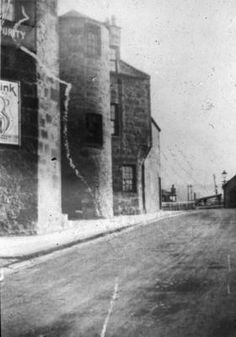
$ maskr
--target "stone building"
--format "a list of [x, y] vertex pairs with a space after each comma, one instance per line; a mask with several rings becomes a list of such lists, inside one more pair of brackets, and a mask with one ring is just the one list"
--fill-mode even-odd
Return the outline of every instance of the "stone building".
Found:
[[145, 211], [148, 213], [152, 213], [158, 211], [161, 207], [161, 180], [160, 173], [161, 169], [160, 154], [160, 134], [161, 130], [160, 128], [153, 118], [151, 119], [152, 125], [152, 146], [150, 151], [144, 163], [144, 170], [145, 170], [144, 174], [145, 182], [144, 180], [145, 190], [145, 194], [144, 198], [145, 204]]
[[[112, 152], [113, 192], [114, 215], [127, 214], [138, 214], [148, 212], [155, 212], [160, 209], [160, 129], [151, 116], [150, 87], [150, 76], [128, 64], [120, 59], [120, 39], [116, 38], [112, 51], [110, 55], [111, 69], [110, 77], [111, 81], [111, 96]], [[116, 26], [114, 20], [108, 28], [114, 32]], [[116, 36], [118, 36], [118, 28], [116, 28]]]
[[235, 175], [223, 185], [224, 197], [224, 204], [225, 208], [236, 208], [236, 175]]
[[[63, 134], [62, 167], [62, 201], [63, 211], [72, 217], [93, 217], [97, 216], [108, 217], [121, 214], [138, 214], [148, 211], [157, 211], [160, 206], [159, 180], [160, 164], [159, 137], [160, 128], [151, 120], [150, 93], [150, 76], [138, 70], [120, 59], [120, 29], [116, 24], [114, 18], [104, 23], [94, 20], [75, 11], [71, 11], [60, 17], [60, 75], [63, 80], [72, 84], [69, 107], [62, 120], [63, 128], [67, 127], [67, 133]], [[66, 160], [69, 154], [71, 163]]]
[[112, 133], [112, 154], [114, 205], [114, 214], [137, 214], [145, 211], [145, 161], [152, 146], [151, 127], [150, 94], [150, 77], [131, 66], [121, 60], [117, 60], [118, 64], [118, 71], [111, 73], [111, 102], [112, 120], [114, 125]]
[[62, 144], [62, 207], [64, 213], [69, 214], [70, 218], [80, 218], [109, 217], [113, 216], [111, 149], [110, 116], [110, 103], [109, 90], [110, 86], [109, 39], [109, 32], [106, 26], [75, 11], [70, 11], [59, 18], [60, 30], [60, 74], [61, 78], [72, 85], [70, 95], [68, 111], [63, 111], [62, 126], [63, 131]]
[[0, 101], [0, 234], [28, 234], [52, 231], [60, 227], [63, 221], [61, 214], [60, 138], [60, 121], [59, 84], [56, 78], [59, 74], [57, 21], [57, 1], [33, 0], [29, 1], [23, 0], [2, 0], [2, 19], [0, 23], [1, 49]]
[[90, 218], [107, 218], [121, 214], [135, 214], [158, 211], [160, 202], [159, 196], [160, 146], [159, 137], [160, 129], [151, 117], [150, 96], [150, 76], [136, 69], [120, 59], [120, 29], [114, 21], [102, 23], [73, 11], [57, 18], [57, 0], [2, 0], [2, 18], [0, 22], [0, 165], [0, 235], [11, 234], [32, 234], [56, 231], [67, 226], [67, 219]]

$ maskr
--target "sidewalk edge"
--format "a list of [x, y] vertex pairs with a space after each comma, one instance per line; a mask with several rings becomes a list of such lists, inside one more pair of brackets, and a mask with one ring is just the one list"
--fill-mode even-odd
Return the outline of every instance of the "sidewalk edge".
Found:
[[122, 227], [111, 229], [111, 230], [95, 234], [96, 235], [91, 235], [85, 238], [79, 239], [56, 246], [54, 246], [51, 248], [46, 249], [42, 249], [36, 252], [32, 253], [28, 253], [18, 254], [11, 256], [0, 256], [1, 260], [9, 260], [13, 259], [17, 260], [17, 261], [7, 264], [2, 267], [6, 268], [11, 265], [31, 259], [50, 254], [54, 252], [62, 250], [81, 244], [101, 238], [115, 233], [124, 232], [125, 230], [137, 228], [157, 222], [163, 220], [173, 217], [190, 213], [188, 212], [181, 212], [183, 211], [173, 214], [169, 214], [168, 216], [164, 216], [159, 218], [146, 220], [147, 221], [143, 221], [133, 224], [129, 224]]

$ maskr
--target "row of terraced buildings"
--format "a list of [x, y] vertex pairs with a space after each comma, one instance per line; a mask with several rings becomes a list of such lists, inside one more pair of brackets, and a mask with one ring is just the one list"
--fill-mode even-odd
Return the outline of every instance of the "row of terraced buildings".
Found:
[[2, 0], [1, 39], [0, 112], [0, 231], [2, 235], [46, 233], [67, 227], [68, 219], [90, 219], [155, 212], [160, 209], [160, 128], [152, 117], [150, 95], [150, 76], [123, 61], [120, 54], [121, 30], [116, 24], [115, 19], [103, 23], [73, 11], [57, 17], [57, 1], [35, 0]]

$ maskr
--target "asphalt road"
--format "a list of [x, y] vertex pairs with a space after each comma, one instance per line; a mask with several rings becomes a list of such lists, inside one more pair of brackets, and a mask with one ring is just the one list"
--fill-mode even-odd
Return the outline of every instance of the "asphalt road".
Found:
[[160, 221], [156, 223], [85, 245], [79, 245], [37, 260], [30, 267], [21, 269], [5, 278], [2, 288], [2, 337], [93, 337], [98, 336], [115, 337], [232, 337], [236, 335], [236, 210], [205, 210], [198, 212]]

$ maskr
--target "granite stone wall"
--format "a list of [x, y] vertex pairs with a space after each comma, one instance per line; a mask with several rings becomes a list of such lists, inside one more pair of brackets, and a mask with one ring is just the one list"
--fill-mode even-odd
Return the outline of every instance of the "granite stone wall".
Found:
[[[21, 136], [21, 142], [19, 146], [0, 145], [0, 235], [30, 234], [41, 233], [55, 230], [62, 225], [60, 214], [61, 206], [60, 195], [61, 191], [60, 164], [60, 117], [59, 94], [59, 83], [53, 79], [59, 75], [58, 58], [58, 41], [56, 1], [33, 0], [29, 3], [30, 11], [25, 7], [26, 13], [36, 13], [36, 20], [33, 25], [24, 24], [28, 27], [18, 27], [30, 33], [26, 37], [27, 43], [10, 40], [9, 36], [1, 41], [1, 78], [10, 81], [16, 81], [20, 82]], [[44, 64], [45, 68], [40, 65]]]
[[[112, 156], [113, 178], [114, 206], [114, 215], [125, 214], [139, 214], [145, 211], [145, 203], [143, 191], [144, 187], [142, 179], [142, 166], [151, 146], [151, 128], [150, 105], [150, 80], [148, 76], [140, 77], [128, 76], [120, 74], [111, 73], [111, 101], [119, 105], [120, 132], [118, 136], [112, 136]], [[122, 191], [122, 165], [134, 165], [136, 173], [136, 191], [127, 193]]]
[[1, 78], [11, 81], [19, 81], [21, 88], [21, 146], [13, 146], [0, 144], [0, 235], [27, 234], [36, 233], [38, 195], [37, 197], [37, 162], [38, 130], [37, 126], [38, 122], [38, 118], [37, 114], [38, 104], [36, 77], [36, 65], [34, 60], [25, 54], [13, 45], [9, 46], [1, 45]]
[[60, 105], [59, 63], [59, 44], [58, 31], [57, 0], [51, 0], [49, 1], [41, 0], [37, 2], [37, 29], [36, 33], [37, 53], [38, 62], [37, 63], [37, 89], [39, 106], [38, 107], [38, 122], [39, 120], [38, 145], [38, 222], [37, 229], [39, 233], [50, 232], [56, 230], [61, 227], [62, 223], [61, 210], [61, 158]]
[[[105, 25], [73, 13], [70, 15], [60, 17], [60, 75], [62, 79], [72, 84], [67, 122], [65, 116], [65, 110], [63, 106], [62, 127], [63, 132], [62, 143], [62, 207], [64, 213], [68, 213], [70, 218], [82, 218], [111, 217], [113, 213], [112, 188], [111, 161], [110, 109], [109, 87], [110, 83], [109, 72], [109, 33]], [[89, 28], [98, 33], [98, 48], [96, 55], [89, 55], [87, 42]], [[88, 120], [91, 116], [92, 120]]]
[[152, 147], [146, 159], [144, 164], [145, 170], [145, 188], [146, 210], [147, 213], [152, 213], [157, 212], [160, 208], [160, 185], [159, 187], [160, 179], [160, 170], [161, 166], [160, 159], [160, 130], [156, 127], [154, 123], [152, 123]]
[[228, 182], [225, 186], [224, 184], [224, 204], [226, 208], [236, 208], [236, 176], [229, 180]]

